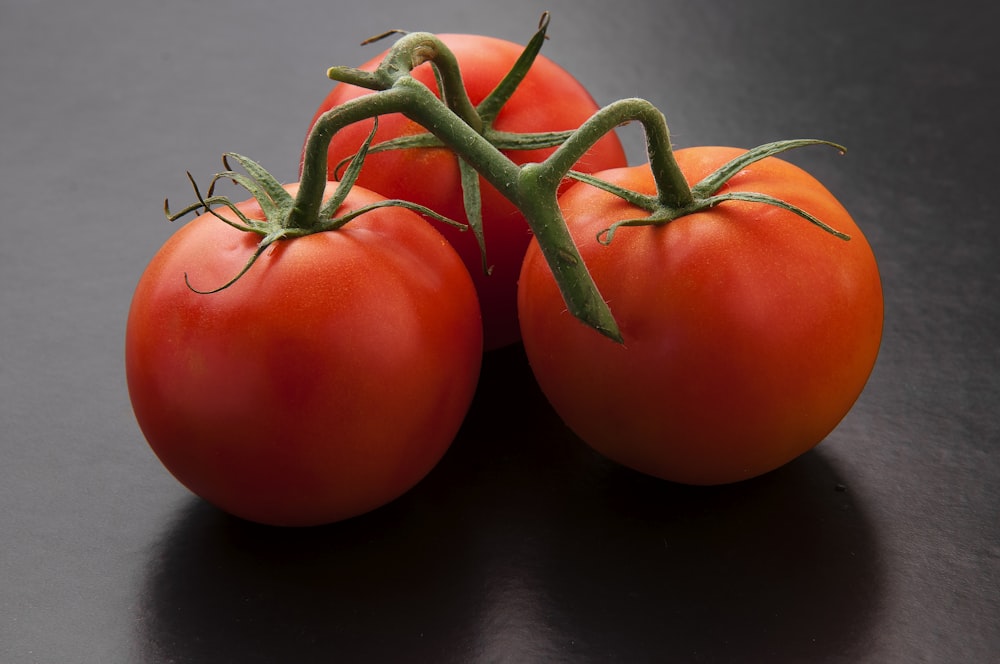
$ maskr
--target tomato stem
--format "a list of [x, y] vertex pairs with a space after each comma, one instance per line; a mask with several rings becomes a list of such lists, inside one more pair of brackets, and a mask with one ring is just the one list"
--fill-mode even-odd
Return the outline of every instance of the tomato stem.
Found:
[[447, 110], [432, 92], [412, 79], [402, 79], [395, 85], [408, 87], [413, 95], [403, 113], [429, 130], [478, 172], [521, 211], [535, 236], [556, 280], [570, 313], [602, 334], [620, 342], [621, 334], [610, 310], [600, 294], [572, 239], [557, 202], [557, 194], [561, 180], [575, 161], [566, 160], [555, 167], [547, 160], [541, 163], [518, 166], [487, 139]]
[[[584, 323], [616, 341], [621, 341], [620, 331], [606, 303], [600, 295], [573, 241], [557, 203], [557, 194], [560, 182], [576, 160], [564, 152], [561, 161], [536, 170], [534, 163], [521, 168], [499, 150], [482, 132], [482, 126], [470, 121], [467, 114], [456, 111], [455, 95], [449, 92], [455, 84], [464, 92], [457, 66], [449, 57], [450, 51], [433, 35], [413, 33], [399, 40], [373, 73], [345, 68], [332, 68], [328, 73], [332, 79], [376, 90], [374, 94], [363, 96], [328, 111], [317, 120], [306, 142], [300, 188], [295, 205], [297, 223], [307, 223], [317, 215], [325, 186], [329, 144], [334, 134], [348, 124], [385, 113], [400, 112], [427, 129], [521, 210], [548, 260], [570, 312]], [[412, 68], [430, 59], [441, 70], [444, 101], [409, 74]], [[532, 46], [536, 54], [547, 22], [544, 18]], [[578, 158], [599, 138], [596, 127]], [[523, 72], [515, 71], [513, 77], [523, 76]]]
[[369, 73], [357, 69], [344, 67], [332, 67], [326, 72], [330, 79], [375, 90], [387, 90], [398, 80], [409, 75], [412, 70], [425, 62], [431, 62], [435, 68], [439, 83], [441, 98], [449, 109], [480, 134], [483, 129], [483, 121], [468, 96], [456, 56], [436, 35], [424, 32], [415, 32], [406, 35], [396, 42], [374, 72]]
[[669, 131], [664, 115], [649, 101], [637, 97], [613, 102], [598, 111], [566, 139], [544, 163], [545, 168], [558, 173], [560, 178], [564, 177], [572, 167], [597, 141], [617, 127], [633, 121], [641, 122], [645, 132], [648, 156], [657, 189], [657, 200], [660, 206], [677, 209], [689, 207], [695, 201], [692, 192], [674, 156]]
[[333, 135], [347, 125], [383, 114], [402, 111], [407, 104], [409, 96], [405, 90], [390, 89], [376, 95], [369, 95], [344, 104], [328, 111], [315, 123], [306, 140], [299, 189], [286, 225], [292, 228], [308, 228], [317, 226], [322, 222], [320, 213], [328, 178], [328, 151]]
[[[849, 238], [793, 205], [758, 194], [743, 192], [717, 193], [726, 181], [747, 164], [792, 148], [819, 143], [842, 147], [813, 139], [772, 143], [749, 151], [691, 188], [676, 161], [665, 116], [647, 100], [633, 98], [620, 100], [603, 107], [575, 131], [538, 134], [509, 134], [491, 129], [492, 121], [526, 75], [543, 44], [549, 17], [545, 12], [533, 38], [507, 76], [477, 109], [471, 104], [454, 53], [432, 33], [412, 33], [400, 38], [373, 72], [337, 66], [328, 70], [329, 78], [375, 91], [329, 110], [318, 118], [306, 140], [299, 190], [291, 200], [274, 178], [248, 158], [232, 155], [247, 171], [246, 177], [228, 168], [215, 179], [229, 178], [248, 189], [261, 204], [269, 221], [261, 224], [245, 218], [225, 197], [202, 197], [195, 185], [198, 202], [173, 215], [165, 204], [165, 212], [170, 220], [201, 207], [212, 213], [212, 205], [227, 205], [240, 218], [236, 222], [214, 212], [219, 218], [242, 229], [264, 235], [257, 254], [274, 241], [338, 228], [364, 209], [333, 219], [342, 199], [336, 195], [324, 205], [328, 179], [329, 146], [336, 132], [352, 123], [400, 112], [420, 125], [456, 154], [462, 165], [463, 187], [470, 226], [483, 247], [481, 225], [477, 225], [480, 183], [470, 167], [519, 208], [535, 236], [572, 316], [619, 343], [622, 336], [607, 303], [603, 300], [571, 236], [557, 200], [560, 184], [569, 176], [618, 195], [650, 213], [647, 218], [619, 221], [597, 237], [609, 243], [617, 227], [664, 223], [732, 199], [775, 205], [790, 210], [843, 239]], [[648, 158], [656, 188], [655, 197], [619, 189], [594, 177], [572, 172], [574, 165], [605, 135], [630, 122], [639, 121], [645, 130]], [[500, 150], [558, 146], [544, 162], [517, 165]], [[411, 75], [412, 70], [427, 61], [435, 67], [441, 98]], [[356, 178], [375, 133], [374, 129], [339, 187], [345, 195]], [[405, 201], [385, 201], [385, 205], [401, 205], [443, 221], [448, 221], [430, 210]], [[252, 266], [253, 258], [236, 279]]]
[[[560, 185], [569, 175], [601, 187], [601, 182], [572, 173], [573, 166], [604, 136], [619, 126], [636, 121], [643, 125], [650, 165], [657, 191], [655, 196], [622, 194], [651, 213], [647, 218], [619, 222], [607, 230], [601, 240], [608, 243], [618, 226], [666, 222], [734, 197], [715, 194], [739, 163], [710, 177], [692, 189], [676, 161], [665, 116], [647, 100], [635, 98], [616, 101], [599, 110], [577, 130], [559, 136], [529, 137], [559, 143], [554, 152], [543, 162], [517, 165], [494, 143], [490, 122], [531, 66], [543, 42], [548, 20], [544, 14], [538, 30], [516, 65], [484, 106], [485, 119], [470, 102], [454, 55], [434, 34], [414, 32], [399, 39], [373, 73], [349, 68], [331, 68], [328, 73], [335, 80], [365, 87], [375, 91], [327, 111], [316, 121], [306, 141], [300, 187], [280, 230], [280, 237], [334, 228], [323, 200], [327, 185], [329, 144], [336, 132], [352, 123], [390, 113], [401, 113], [426, 129], [459, 157], [465, 170], [470, 167], [519, 208], [535, 236], [571, 314], [604, 335], [620, 342], [621, 334], [607, 303], [603, 300], [571, 236], [557, 200]], [[411, 75], [412, 69], [429, 60], [435, 67], [442, 99]], [[750, 160], [814, 141], [776, 143], [751, 152]], [[474, 180], [475, 189], [466, 189], [466, 206], [475, 212], [478, 205], [478, 180], [471, 171], [463, 173], [463, 183]], [[470, 225], [481, 242], [482, 229], [473, 223], [470, 213]], [[783, 203], [763, 200], [759, 196], [753, 200], [790, 207]], [[360, 160], [349, 169], [354, 175], [361, 166]], [[823, 223], [793, 208], [818, 225]], [[365, 145], [365, 153], [374, 135], [374, 130]], [[256, 164], [248, 162], [255, 175]]]

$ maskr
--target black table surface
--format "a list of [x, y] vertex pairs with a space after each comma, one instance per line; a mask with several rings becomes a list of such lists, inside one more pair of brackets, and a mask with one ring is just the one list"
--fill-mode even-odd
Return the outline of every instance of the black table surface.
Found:
[[[1000, 56], [994, 37], [997, 3], [761, 0], [594, 2], [588, 0], [428, 1], [98, 0], [8, 0], [0, 4], [0, 615], [0, 663], [400, 662], [1000, 662], [1000, 429], [996, 410], [1000, 393], [1000, 215], [996, 213]], [[627, 471], [597, 456], [567, 431], [539, 393], [519, 345], [487, 356], [476, 401], [455, 444], [438, 467], [406, 496], [366, 516], [318, 529], [284, 530], [245, 524], [197, 500], [165, 471], [145, 444], [130, 410], [123, 372], [123, 327], [133, 287], [147, 260], [176, 227], [162, 220], [162, 199], [189, 200], [186, 169], [202, 179], [217, 171], [223, 151], [246, 153], [286, 180], [295, 180], [300, 144], [312, 112], [329, 88], [327, 66], [358, 64], [378, 52], [360, 40], [390, 28], [488, 34], [524, 43], [544, 9], [553, 12], [545, 53], [575, 74], [602, 104], [624, 97], [645, 96], [665, 112], [677, 146], [722, 144], [746, 147], [781, 138], [820, 137], [846, 144], [846, 157], [816, 147], [789, 157], [821, 178], [859, 221], [879, 258], [886, 300], [885, 334], [879, 360], [864, 394], [840, 426], [812, 452], [759, 479], [709, 490], [672, 485]], [[633, 162], [645, 156], [638, 126], [620, 130]]]

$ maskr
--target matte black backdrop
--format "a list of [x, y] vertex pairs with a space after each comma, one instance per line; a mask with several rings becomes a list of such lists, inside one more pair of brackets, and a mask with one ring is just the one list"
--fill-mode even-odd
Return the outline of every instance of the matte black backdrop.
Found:
[[[1000, 388], [996, 178], [999, 54], [995, 44], [996, 3], [760, 0], [600, 2], [589, 0], [448, 1], [188, 0], [3, 0], [0, 4], [0, 599], [0, 661], [7, 663], [411, 661], [415, 662], [698, 661], [987, 662], [1000, 656], [1000, 538], [996, 407]], [[132, 288], [147, 260], [174, 228], [161, 219], [161, 201], [189, 199], [185, 169], [202, 178], [214, 172], [225, 150], [251, 155], [286, 180], [294, 179], [305, 124], [328, 88], [326, 66], [358, 64], [376, 52], [358, 41], [388, 28], [483, 33], [524, 42], [544, 9], [554, 12], [546, 53], [580, 78], [603, 104], [625, 96], [646, 96], [666, 112], [678, 146], [725, 143], [745, 147], [780, 138], [818, 136], [847, 144], [846, 158], [818, 148], [792, 157], [827, 183], [864, 227], [881, 263], [886, 297], [885, 343], [868, 388], [843, 424], [815, 451], [761, 479], [718, 489], [691, 489], [649, 480], [600, 459], [565, 430], [536, 389], [519, 347], [487, 358], [480, 395], [457, 442], [440, 466], [416, 490], [382, 510], [339, 525], [306, 531], [279, 531], [236, 522], [194, 499], [161, 468], [134, 425], [123, 378], [121, 337]], [[639, 128], [623, 130], [633, 161], [643, 158]]]

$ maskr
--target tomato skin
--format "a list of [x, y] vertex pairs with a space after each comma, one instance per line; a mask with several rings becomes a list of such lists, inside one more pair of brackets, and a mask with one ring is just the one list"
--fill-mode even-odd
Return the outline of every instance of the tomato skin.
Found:
[[[196, 294], [185, 284], [184, 275], [199, 289], [217, 288], [237, 274], [253, 251], [260, 236], [242, 232], [205, 213], [178, 230], [155, 255], [137, 285], [127, 323], [125, 360], [129, 391], [137, 421], [154, 452], [173, 475], [196, 495], [241, 518], [272, 525], [305, 526], [329, 523], [367, 512], [401, 495], [429, 472], [449, 447], [472, 400], [482, 356], [481, 326], [474, 287], [460, 259], [439, 233], [413, 213], [399, 208], [384, 208], [359, 216], [341, 229], [278, 242], [264, 252], [254, 266], [229, 288], [213, 294]], [[341, 211], [382, 198], [355, 186]], [[252, 201], [238, 205], [248, 216], [261, 218], [260, 208]]]
[[[681, 483], [704, 485], [729, 483], [772, 471], [815, 446], [841, 421], [861, 393], [877, 357], [883, 322], [883, 300], [878, 268], [870, 246], [848, 213], [821, 184], [797, 166], [771, 157], [739, 172], [724, 189], [767, 193], [805, 209], [853, 239], [844, 242], [790, 212], [759, 204], [728, 202], [659, 227], [620, 228], [609, 246], [599, 245], [594, 236], [613, 222], [647, 215], [614, 196], [579, 183], [562, 195], [559, 202], [583, 257], [620, 327], [625, 342], [619, 345], [589, 329], [568, 314], [536, 243], [527, 251], [520, 279], [519, 308], [525, 349], [536, 378], [555, 410], [580, 438], [606, 456], [640, 472]], [[692, 185], [742, 151], [731, 148], [704, 147], [677, 151], [676, 160]], [[644, 193], [655, 193], [648, 165], [603, 172], [599, 177]]]
[[[439, 229], [459, 251], [472, 276], [481, 302], [486, 350], [516, 343], [520, 335], [517, 319], [516, 284], [524, 252], [531, 238], [530, 228], [517, 208], [481, 177], [483, 226], [491, 275], [484, 274], [480, 249], [473, 234], [448, 227]], [[357, 184], [391, 198], [400, 198], [418, 203], [460, 223], [466, 221], [458, 164], [453, 152], [444, 148], [398, 150], [368, 155]], [[522, 83], [498, 115], [493, 125], [497, 130], [512, 132], [537, 132], [575, 129], [598, 110], [598, 105], [578, 81], [552, 61], [540, 54]], [[495, 38], [474, 35], [446, 34], [437, 36], [456, 54], [471, 102], [478, 105], [506, 75], [523, 50], [523, 46]], [[577, 163], [576, 170], [588, 172], [626, 165], [626, 155], [616, 135], [608, 133]], [[374, 124], [369, 120], [346, 127], [332, 137], [328, 170], [332, 178], [338, 163], [356, 153]], [[380, 116], [375, 143], [398, 137], [427, 132], [423, 127], [399, 114]], [[310, 125], [325, 111], [372, 91], [339, 83], [321, 103]], [[554, 150], [550, 149], [505, 152], [517, 164], [542, 161]], [[414, 68], [412, 76], [436, 92], [437, 88], [430, 63]], [[375, 70], [385, 53], [359, 67], [367, 71]]]

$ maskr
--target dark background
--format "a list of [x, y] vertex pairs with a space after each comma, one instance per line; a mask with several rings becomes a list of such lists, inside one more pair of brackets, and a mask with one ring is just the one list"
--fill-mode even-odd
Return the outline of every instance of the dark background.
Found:
[[[318, 0], [1, 0], [0, 11], [0, 659], [4, 664], [391, 661], [402, 662], [988, 662], [1000, 657], [1000, 429], [996, 412], [1000, 387], [997, 174], [1000, 55], [993, 35], [1000, 14], [995, 3], [761, 0], [602, 2], [583, 0], [322, 2]], [[479, 396], [458, 440], [439, 467], [411, 493], [381, 510], [341, 524], [297, 532], [239, 523], [194, 499], [157, 463], [133, 421], [123, 375], [123, 328], [132, 289], [147, 260], [175, 228], [162, 219], [162, 200], [188, 201], [186, 169], [202, 180], [218, 170], [223, 151], [249, 154], [284, 180], [295, 179], [299, 147], [313, 110], [327, 92], [326, 67], [359, 64], [377, 51], [358, 42], [388, 28], [486, 34], [524, 42], [544, 9], [554, 12], [545, 53], [576, 75], [602, 104], [626, 96], [645, 96], [666, 112], [677, 145], [728, 144], [746, 147], [781, 138], [823, 137], [849, 146], [845, 158], [818, 147], [789, 157], [821, 178], [856, 216], [879, 258], [887, 303], [882, 352], [867, 389], [841, 426], [818, 448], [770, 475], [730, 487], [697, 490], [654, 481], [603, 461], [567, 432], [540, 395], [518, 347], [487, 357]], [[630, 127], [621, 132], [634, 161], [643, 158], [641, 131]]]

